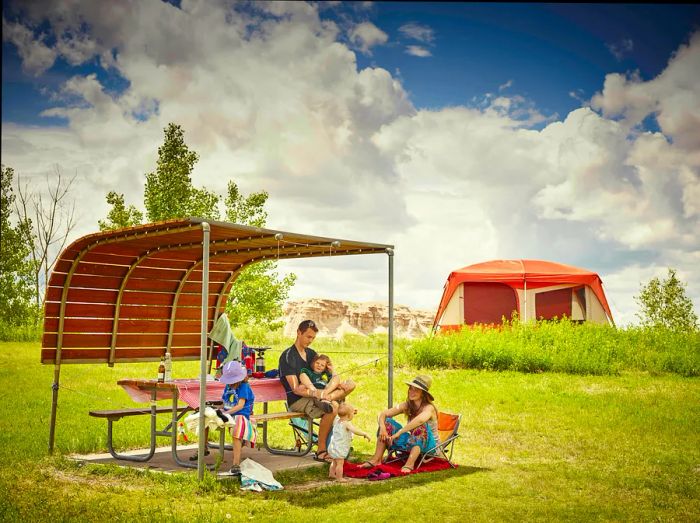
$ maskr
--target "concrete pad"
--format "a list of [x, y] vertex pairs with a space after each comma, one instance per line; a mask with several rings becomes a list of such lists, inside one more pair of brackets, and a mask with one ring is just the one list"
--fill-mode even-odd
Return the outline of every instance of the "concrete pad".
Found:
[[[168, 473], [196, 472], [197, 468], [191, 469], [177, 465], [172, 458], [171, 446], [157, 448], [152, 459], [147, 462], [135, 462], [115, 459], [109, 453], [82, 455], [69, 455], [70, 458], [83, 463], [100, 464], [114, 464], [120, 466], [146, 469]], [[273, 455], [263, 448], [252, 449], [244, 447], [241, 453], [241, 461], [247, 458], [254, 460], [273, 472], [283, 470], [298, 469], [323, 465], [322, 463], [313, 460], [313, 452], [301, 457], [277, 455]], [[197, 453], [197, 444], [191, 445], [178, 445], [178, 455], [181, 460], [186, 460]], [[225, 451], [225, 462], [220, 467], [220, 476], [226, 477], [232, 463], [232, 451]], [[210, 449], [210, 455], [204, 459], [208, 465], [214, 465], [219, 455], [219, 449]], [[125, 451], [121, 454], [132, 455], [147, 454], [149, 449], [139, 449], [130, 451]]]

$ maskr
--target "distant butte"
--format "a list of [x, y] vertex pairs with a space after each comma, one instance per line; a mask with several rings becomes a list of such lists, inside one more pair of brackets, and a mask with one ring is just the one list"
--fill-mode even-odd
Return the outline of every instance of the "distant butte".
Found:
[[[305, 319], [313, 319], [319, 327], [319, 336], [339, 338], [346, 334], [357, 334], [364, 335], [386, 333], [388, 326], [388, 307], [386, 303], [378, 302], [364, 302], [360, 303], [318, 298], [311, 298], [302, 300], [290, 301], [283, 306], [284, 320], [285, 324], [284, 331], [285, 336], [294, 337], [298, 324]], [[430, 331], [436, 311], [419, 310], [400, 305], [394, 305], [394, 333], [395, 337], [410, 338], [421, 337]]]

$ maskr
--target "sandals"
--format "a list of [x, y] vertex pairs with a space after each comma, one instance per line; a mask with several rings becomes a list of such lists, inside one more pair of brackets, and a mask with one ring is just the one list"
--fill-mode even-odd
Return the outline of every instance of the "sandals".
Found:
[[401, 472], [405, 474], [408, 474], [414, 471], [414, 467], [410, 467], [405, 465], [401, 467]]
[[316, 461], [321, 462], [330, 463], [331, 461], [330, 457], [327, 451], [324, 451], [326, 450], [314, 453], [313, 459]]
[[373, 481], [379, 481], [388, 479], [392, 477], [393, 476], [392, 474], [388, 472], [384, 472], [380, 470], [377, 470], [377, 471], [370, 473], [367, 477], [368, 480]]
[[370, 469], [375, 467], [379, 465], [371, 462], [371, 461], [368, 460], [366, 461], [357, 466], [361, 469]]

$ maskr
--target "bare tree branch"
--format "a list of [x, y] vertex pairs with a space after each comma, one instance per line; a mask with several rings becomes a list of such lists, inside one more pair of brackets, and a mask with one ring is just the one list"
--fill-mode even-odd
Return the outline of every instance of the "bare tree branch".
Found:
[[63, 176], [57, 164], [54, 168], [54, 183], [46, 175], [47, 198], [39, 192], [31, 192], [28, 183], [22, 186], [18, 175], [18, 201], [15, 205], [20, 219], [33, 226], [28, 228], [29, 242], [32, 248], [31, 255], [34, 274], [35, 295], [37, 305], [43, 305], [44, 290], [48, 284], [49, 274], [67, 242], [69, 235], [76, 225], [75, 216], [75, 201], [69, 198], [69, 193], [78, 173], [67, 179]]

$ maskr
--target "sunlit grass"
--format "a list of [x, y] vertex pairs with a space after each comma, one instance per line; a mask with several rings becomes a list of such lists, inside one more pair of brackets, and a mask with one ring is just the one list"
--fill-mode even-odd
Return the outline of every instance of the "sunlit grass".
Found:
[[[496, 372], [470, 369], [419, 369], [405, 364], [394, 371], [394, 401], [402, 400], [406, 393], [404, 382], [418, 372], [429, 372], [434, 378], [433, 392], [439, 409], [463, 413], [462, 436], [456, 447], [457, 470], [348, 486], [329, 485], [304, 491], [300, 486], [325, 479], [325, 467], [275, 474], [288, 489], [277, 493], [252, 494], [240, 492], [235, 481], [216, 481], [209, 475], [201, 485], [192, 471], [170, 475], [113, 466], [80, 466], [61, 457], [67, 453], [105, 451], [106, 421], [88, 417], [88, 410], [135, 406], [115, 382], [122, 377], [155, 376], [155, 364], [107, 365], [66, 365], [62, 366], [55, 457], [46, 456], [53, 367], [40, 365], [38, 344], [0, 343], [0, 520], [5, 521], [238, 521], [252, 519], [258, 521], [394, 521], [398, 519], [455, 521], [532, 520], [563, 521], [618, 520], [631, 521], [668, 520], [691, 521], [700, 513], [700, 379], [676, 375], [620, 370], [618, 375], [573, 375], [561, 373]], [[364, 339], [336, 342], [318, 340], [317, 351], [334, 352], [339, 366], [359, 383], [351, 400], [360, 410], [353, 423], [370, 431], [376, 426], [376, 413], [387, 404], [386, 360], [365, 365], [375, 347], [381, 353], [381, 341]], [[146, 418], [120, 420], [115, 427], [117, 440], [125, 447], [145, 447], [148, 441]], [[174, 372], [177, 377], [194, 376], [199, 364], [176, 362]], [[371, 445], [357, 437], [354, 443], [357, 456], [370, 454]], [[290, 435], [283, 423], [277, 423], [276, 436], [281, 442]]]

